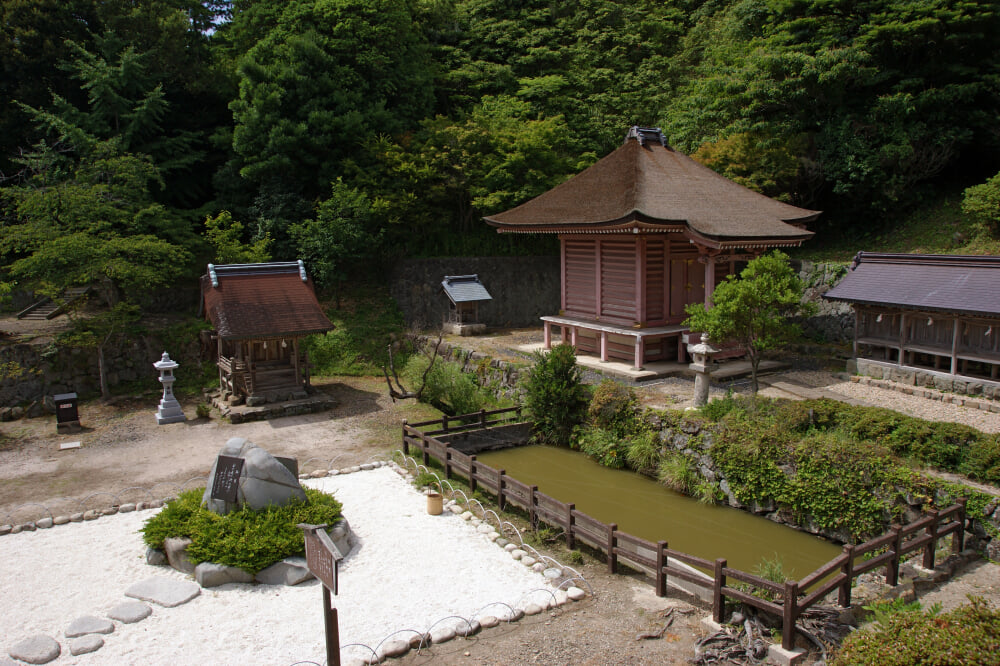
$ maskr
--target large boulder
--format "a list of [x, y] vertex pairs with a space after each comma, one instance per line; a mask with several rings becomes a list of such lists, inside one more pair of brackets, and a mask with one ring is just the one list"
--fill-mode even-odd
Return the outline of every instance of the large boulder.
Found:
[[255, 510], [261, 510], [270, 505], [283, 506], [295, 498], [305, 502], [306, 495], [298, 480], [287, 467], [268, 452], [243, 438], [231, 438], [218, 455], [244, 459], [245, 463], [238, 482], [237, 501], [234, 503], [212, 498], [211, 493], [215, 478], [218, 460], [213, 464], [202, 501], [211, 511], [223, 515], [246, 504]]

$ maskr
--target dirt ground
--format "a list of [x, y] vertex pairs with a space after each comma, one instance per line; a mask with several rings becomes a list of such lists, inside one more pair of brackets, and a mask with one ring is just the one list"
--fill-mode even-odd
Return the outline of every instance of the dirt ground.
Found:
[[[338, 378], [319, 383], [317, 389], [335, 398], [338, 406], [325, 413], [235, 425], [220, 420], [215, 412], [210, 419], [193, 419], [198, 399], [182, 402], [189, 422], [158, 426], [154, 419], [156, 400], [121, 399], [108, 403], [93, 401], [80, 405], [81, 434], [58, 435], [53, 415], [0, 424], [0, 523], [17, 523], [41, 517], [36, 503], [43, 503], [55, 513], [108, 506], [111, 493], [119, 503], [169, 495], [190, 480], [206, 475], [221, 446], [232, 436], [244, 437], [278, 455], [297, 457], [302, 471], [344, 467], [387, 456], [398, 446], [400, 421], [432, 418], [425, 407], [409, 402], [392, 404], [379, 378]], [[691, 599], [656, 598], [648, 582], [627, 576], [608, 574], [602, 563], [588, 557], [581, 569], [596, 594], [585, 601], [471, 638], [425, 649], [399, 660], [403, 664], [685, 664], [694, 654], [694, 643], [706, 632], [700, 622], [710, 611]], [[976, 563], [955, 579], [927, 595], [927, 603], [940, 602], [947, 609], [964, 602], [968, 593], [984, 596], [1000, 605], [1000, 567], [991, 563]], [[680, 380], [649, 391], [665, 404], [683, 403], [688, 387]], [[657, 639], [637, 640], [637, 633], [663, 630], [671, 608], [670, 624]], [[60, 450], [62, 444], [79, 441], [82, 447]]]

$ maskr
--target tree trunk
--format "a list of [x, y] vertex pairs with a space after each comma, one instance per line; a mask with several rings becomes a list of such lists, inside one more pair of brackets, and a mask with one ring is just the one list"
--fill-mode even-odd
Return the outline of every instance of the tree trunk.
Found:
[[104, 346], [99, 344], [97, 350], [98, 354], [99, 380], [101, 393], [103, 401], [111, 398], [107, 380], [107, 375], [105, 365]]

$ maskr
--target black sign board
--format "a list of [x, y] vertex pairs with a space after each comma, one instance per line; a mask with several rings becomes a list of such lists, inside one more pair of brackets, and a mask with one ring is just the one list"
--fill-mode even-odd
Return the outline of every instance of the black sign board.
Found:
[[65, 394], [58, 394], [53, 396], [53, 400], [56, 408], [56, 413], [57, 423], [69, 423], [79, 421], [78, 412], [78, 399], [76, 393], [67, 393]]
[[245, 462], [243, 458], [219, 455], [217, 460], [214, 480], [210, 498], [231, 502], [236, 502], [239, 485], [239, 481]]
[[322, 582], [324, 586], [336, 595], [338, 583], [338, 562], [344, 558], [325, 530], [326, 525], [312, 525], [302, 524], [298, 526], [304, 530], [306, 559], [309, 570]]
[[277, 456], [274, 458], [287, 469], [291, 472], [292, 476], [298, 478], [298, 463], [296, 458]]

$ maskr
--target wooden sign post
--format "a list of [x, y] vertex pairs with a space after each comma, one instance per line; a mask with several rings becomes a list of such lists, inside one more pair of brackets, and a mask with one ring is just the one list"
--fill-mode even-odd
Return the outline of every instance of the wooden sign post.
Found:
[[309, 570], [321, 581], [323, 590], [323, 602], [327, 657], [327, 666], [340, 666], [339, 626], [337, 609], [332, 605], [331, 590], [335, 596], [338, 590], [338, 564], [343, 556], [326, 531], [327, 524], [318, 525], [300, 524], [298, 525], [304, 532], [306, 560]]

